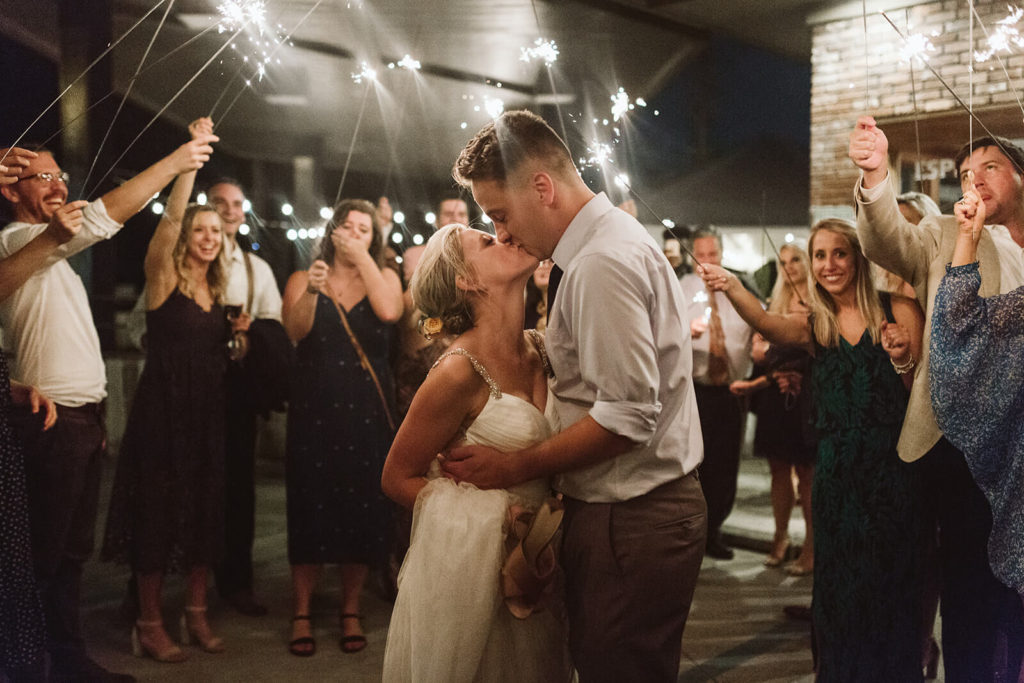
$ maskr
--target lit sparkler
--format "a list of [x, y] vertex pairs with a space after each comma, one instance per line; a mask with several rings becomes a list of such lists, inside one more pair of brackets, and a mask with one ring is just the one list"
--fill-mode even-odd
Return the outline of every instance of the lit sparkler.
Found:
[[417, 71], [421, 69], [421, 62], [413, 58], [407, 53], [402, 59], [397, 62], [398, 67], [411, 71]]
[[498, 98], [485, 97], [484, 107], [489, 116], [493, 119], [497, 118], [504, 112], [504, 101]]
[[377, 73], [375, 69], [371, 68], [367, 62], [360, 62], [360, 71], [351, 73], [352, 80], [357, 84], [361, 84], [364, 80], [376, 82], [377, 78]]
[[610, 96], [612, 103], [611, 112], [613, 117], [613, 121], [617, 121], [624, 117], [628, 112], [634, 110], [636, 106], [646, 107], [646, 101], [642, 98], [638, 98], [634, 101], [630, 100], [629, 96], [621, 86], [618, 91]]
[[521, 53], [520, 60], [528, 63], [534, 60], [542, 60], [548, 68], [558, 59], [559, 51], [555, 41], [552, 40], [546, 41], [542, 38], [537, 38], [534, 42], [532, 47], [521, 47]]
[[219, 33], [242, 31], [249, 27], [255, 27], [262, 34], [267, 30], [266, 23], [266, 11], [265, 0], [225, 0], [217, 8], [222, 17], [218, 27]]
[[996, 24], [996, 29], [986, 38], [987, 49], [974, 52], [974, 57], [977, 62], [981, 63], [988, 60], [998, 53], [1010, 53], [1013, 47], [1024, 47], [1024, 38], [1016, 26], [1024, 16], [1024, 8], [1009, 7], [1010, 13]]
[[[929, 36], [922, 34], [912, 34], [907, 36], [899, 51], [901, 61], [910, 63], [915, 57], [922, 62], [928, 61], [930, 53], [934, 53], [936, 49], [932, 43]], [[938, 35], [933, 32], [933, 36]]]

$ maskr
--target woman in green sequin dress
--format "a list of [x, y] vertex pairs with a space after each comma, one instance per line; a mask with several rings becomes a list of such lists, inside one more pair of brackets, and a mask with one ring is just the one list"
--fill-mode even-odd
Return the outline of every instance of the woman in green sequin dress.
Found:
[[711, 287], [725, 292], [742, 317], [773, 343], [804, 347], [814, 355], [811, 377], [816, 403], [819, 443], [813, 493], [816, 554], [812, 612], [818, 681], [922, 681], [920, 658], [924, 528], [920, 489], [911, 465], [900, 461], [895, 450], [917, 361], [921, 352], [923, 315], [915, 300], [877, 293], [871, 285], [869, 263], [863, 255], [853, 225], [831, 218], [812, 227], [808, 249], [815, 285], [809, 292], [811, 316], [770, 314], [725, 270], [712, 266], [702, 266], [704, 279]]

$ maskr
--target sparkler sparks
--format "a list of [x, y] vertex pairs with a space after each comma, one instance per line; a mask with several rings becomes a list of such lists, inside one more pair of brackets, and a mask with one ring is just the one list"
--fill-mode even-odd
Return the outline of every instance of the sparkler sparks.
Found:
[[599, 166], [611, 160], [612, 148], [609, 144], [595, 140], [586, 148], [589, 156], [579, 158], [581, 166]]
[[922, 62], [929, 60], [929, 54], [935, 52], [936, 50], [929, 37], [922, 34], [910, 34], [906, 39], [900, 49], [900, 60], [903, 62], [911, 62], [915, 57]]
[[266, 13], [265, 0], [225, 0], [217, 8], [222, 17], [218, 27], [219, 33], [240, 31], [250, 26], [255, 26], [262, 35], [266, 27]]
[[498, 98], [485, 97], [485, 102], [484, 106], [486, 111], [491, 118], [494, 119], [498, 118], [504, 111], [504, 101]]
[[360, 62], [360, 71], [351, 73], [352, 80], [357, 84], [361, 84], [364, 80], [376, 82], [377, 78], [377, 73], [375, 69], [371, 68], [367, 62]]
[[612, 103], [611, 112], [613, 117], [613, 121], [617, 121], [624, 117], [628, 112], [634, 110], [636, 106], [646, 107], [647, 103], [642, 97], [638, 98], [634, 101], [630, 101], [629, 95], [625, 92], [624, 88], [619, 87], [617, 92], [610, 96]]
[[552, 40], [546, 41], [542, 38], [537, 38], [534, 42], [532, 47], [521, 47], [521, 53], [520, 60], [528, 63], [536, 59], [541, 60], [549, 67], [558, 59], [559, 51], [555, 41]]
[[396, 68], [402, 68], [411, 71], [419, 71], [421, 68], [421, 62], [413, 58], [407, 53], [402, 59], [396, 62], [392, 61], [387, 64], [388, 69], [393, 70]]
[[1008, 53], [1015, 47], [1024, 47], [1024, 38], [1016, 26], [1024, 16], [1024, 9], [1010, 6], [1010, 14], [997, 22], [995, 30], [986, 39], [987, 49], [974, 52], [974, 57], [977, 62], [982, 63], [990, 59], [999, 52]]

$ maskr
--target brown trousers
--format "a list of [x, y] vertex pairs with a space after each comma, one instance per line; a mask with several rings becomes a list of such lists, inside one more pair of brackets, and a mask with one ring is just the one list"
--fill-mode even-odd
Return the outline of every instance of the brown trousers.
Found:
[[707, 531], [706, 506], [697, 474], [691, 473], [632, 500], [616, 503], [589, 503], [566, 497], [561, 560], [566, 578], [570, 649], [581, 683], [636, 681], [677, 681], [682, 637], [703, 556]]

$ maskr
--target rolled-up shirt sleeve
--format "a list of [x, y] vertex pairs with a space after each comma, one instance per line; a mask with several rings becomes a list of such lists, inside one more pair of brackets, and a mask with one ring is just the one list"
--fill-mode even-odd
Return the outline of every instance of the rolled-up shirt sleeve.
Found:
[[650, 313], [655, 298], [645, 279], [630, 276], [630, 268], [643, 268], [644, 264], [626, 264], [613, 259], [607, 254], [595, 253], [582, 257], [563, 286], [571, 297], [573, 335], [578, 341], [580, 374], [583, 382], [593, 390], [595, 398], [589, 414], [601, 426], [642, 446], [649, 444], [655, 433], [662, 406], [658, 396], [660, 381], [657, 352]]
[[[79, 232], [68, 241], [56, 249], [47, 257], [44, 265], [48, 266], [67, 258], [86, 249], [96, 243], [114, 236], [123, 226], [109, 216], [102, 199], [97, 199], [83, 208], [83, 221]], [[33, 224], [13, 223], [21, 228], [16, 230], [5, 230], [0, 250], [0, 257], [6, 257], [18, 251], [47, 229], [48, 223]]]

